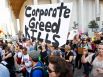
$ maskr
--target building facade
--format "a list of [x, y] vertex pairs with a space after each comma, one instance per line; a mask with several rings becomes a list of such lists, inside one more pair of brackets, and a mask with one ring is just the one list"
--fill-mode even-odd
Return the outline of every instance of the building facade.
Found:
[[68, 3], [69, 2], [73, 2], [72, 14], [70, 22], [71, 23], [67, 25], [70, 25], [69, 31], [73, 29], [71, 28], [75, 25], [79, 26], [78, 27], [78, 30], [82, 32], [87, 32], [89, 30], [88, 27], [89, 22], [93, 20], [96, 20], [97, 24], [98, 22], [99, 28], [100, 30], [103, 26], [103, 0], [26, 0], [29, 2], [25, 2], [23, 6], [22, 5], [23, 8], [21, 10], [22, 12], [20, 14], [20, 19], [22, 19], [20, 22], [22, 26], [23, 24], [23, 19], [22, 15], [25, 14], [23, 12], [24, 10], [24, 6], [30, 4], [28, 5], [32, 4], [35, 5], [36, 4], [40, 5], [41, 4], [53, 4], [61, 2]]
[[[2, 23], [5, 25], [5, 23], [8, 23], [6, 24], [7, 26], [8, 27], [4, 27], [8, 29], [10, 28], [8, 26], [11, 25], [12, 25], [13, 29], [11, 33], [10, 31], [12, 30], [9, 30], [8, 32], [12, 34], [12, 33], [16, 33], [15, 34], [19, 31], [20, 28], [20, 31], [23, 31], [24, 16], [25, 6], [28, 5], [33, 5], [48, 4], [54, 4], [62, 2], [66, 3], [73, 2], [72, 12], [71, 21], [70, 19], [70, 24], [66, 24], [69, 25], [69, 31], [73, 29], [71, 28], [75, 25], [78, 26], [78, 30], [82, 32], [86, 32], [89, 31], [88, 26], [89, 22], [92, 20], [96, 20], [96, 21], [98, 24], [101, 30], [102, 27], [103, 29], [103, 0], [26, 0], [22, 6], [21, 10], [20, 11], [18, 21], [15, 20], [17, 20], [15, 16], [13, 14], [12, 8], [11, 10], [10, 7], [7, 2], [9, 0], [0, 0], [0, 2], [3, 8], [4, 5], [5, 8], [9, 8], [10, 10], [10, 16], [7, 19], [7, 16], [6, 17], [7, 20], [5, 20], [9, 22], [5, 22]], [[0, 14], [2, 16], [3, 16], [7, 15], [6, 12], [4, 13], [6, 14], [2, 13]], [[2, 20], [5, 18], [3, 17], [1, 18], [0, 19], [1, 20]], [[0, 25], [3, 25], [1, 24], [2, 22], [1, 22], [0, 21]], [[19, 27], [16, 26], [19, 25]], [[2, 10], [0, 11], [2, 12]], [[3, 15], [1, 14], [5, 14]], [[3, 30], [6, 30], [7, 31], [6, 29]]]

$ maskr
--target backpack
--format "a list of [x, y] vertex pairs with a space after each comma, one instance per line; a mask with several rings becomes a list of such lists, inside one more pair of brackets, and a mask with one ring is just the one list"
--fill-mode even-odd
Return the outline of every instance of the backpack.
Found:
[[41, 70], [43, 74], [42, 73], [42, 77], [49, 77], [49, 75], [47, 71], [47, 66], [42, 63], [44, 65], [40, 66], [37, 66], [32, 68], [30, 75], [30, 77], [32, 77], [32, 73], [37, 70]]

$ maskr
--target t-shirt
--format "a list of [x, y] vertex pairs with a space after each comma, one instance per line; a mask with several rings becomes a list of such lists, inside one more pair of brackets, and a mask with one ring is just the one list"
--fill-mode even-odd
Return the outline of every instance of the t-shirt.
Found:
[[20, 58], [22, 57], [22, 52], [17, 52], [16, 55], [19, 59]]
[[17, 59], [16, 58], [17, 64], [21, 64], [22, 52], [17, 52], [15, 55]]
[[[93, 66], [92, 73], [93, 77], [103, 77], [103, 73], [99, 74], [101, 73], [98, 73], [97, 69], [99, 68], [103, 69], [103, 61], [99, 61], [97, 58], [97, 57], [93, 60], [92, 64]], [[95, 54], [92, 54], [90, 55], [85, 59], [90, 63], [92, 59], [92, 56]]]
[[25, 55], [23, 55], [22, 58], [22, 62], [26, 63], [27, 62], [29, 61], [29, 55], [27, 54]]
[[[33, 71], [31, 75], [33, 75], [30, 77], [43, 77], [43, 73], [42, 70], [38, 70], [40, 69]], [[39, 62], [33, 67], [42, 66], [41, 62]]]
[[26, 69], [29, 73], [31, 71], [31, 67], [30, 67], [32, 63], [29, 58], [29, 54], [25, 54], [27, 55], [23, 55], [22, 58], [22, 63], [23, 61], [26, 67]]
[[10, 77], [10, 75], [9, 71], [4, 65], [0, 64], [0, 77]]
[[69, 57], [74, 55], [73, 54], [70, 50], [70, 52], [66, 52], [65, 55], [65, 59], [68, 60], [69, 60]]

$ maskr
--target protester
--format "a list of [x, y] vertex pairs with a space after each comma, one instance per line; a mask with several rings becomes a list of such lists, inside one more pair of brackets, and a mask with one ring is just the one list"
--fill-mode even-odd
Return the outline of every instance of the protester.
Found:
[[73, 77], [72, 70], [71, 66], [68, 65], [66, 61], [62, 58], [58, 56], [50, 56], [50, 60], [48, 68], [49, 76], [50, 77]]
[[31, 63], [29, 55], [27, 52], [27, 48], [25, 47], [24, 46], [22, 53], [23, 54], [22, 57], [21, 61], [22, 67], [21, 71], [22, 71], [24, 77], [29, 77], [29, 76], [31, 69]]
[[[17, 75], [19, 77], [19, 74], [17, 73], [21, 73], [22, 70], [23, 74], [23, 77], [48, 77], [48, 71], [49, 73], [49, 77], [73, 77], [73, 71], [75, 76], [75, 73], [74, 68], [76, 71], [81, 70], [79, 71], [85, 75], [85, 77], [89, 77], [89, 73], [90, 73], [88, 68], [88, 64], [87, 62], [83, 62], [83, 67], [85, 68], [81, 68], [81, 56], [83, 60], [84, 54], [85, 56], [85, 58], [88, 62], [88, 58], [91, 54], [95, 53], [93, 54], [97, 53], [96, 51], [99, 46], [100, 40], [96, 39], [95, 41], [91, 41], [91, 38], [87, 39], [83, 37], [81, 38], [82, 35], [79, 35], [79, 34], [75, 36], [73, 40], [68, 40], [68, 42], [62, 46], [58, 46], [58, 45], [54, 43], [48, 44], [50, 43], [45, 43], [43, 40], [39, 41], [38, 41], [34, 39], [36, 41], [31, 41], [31, 39], [26, 39], [28, 38], [21, 39], [21, 43], [20, 41], [19, 43], [17, 39], [17, 44], [19, 45], [15, 46], [17, 45], [13, 43], [9, 44], [11, 43], [4, 44], [1, 40], [0, 43], [0, 47], [1, 59], [4, 61], [8, 62], [10, 65], [10, 67], [14, 66], [14, 65], [16, 66], [16, 70], [13, 67], [13, 72], [16, 71]], [[11, 53], [15, 50], [16, 51], [15, 54], [15, 61], [18, 64], [11, 65], [11, 64], [15, 62], [13, 62], [10, 64], [11, 60], [5, 59], [8, 57], [7, 55], [9, 54], [9, 59], [11, 56], [13, 60], [13, 57], [14, 53]], [[98, 61], [98, 56], [97, 59], [96, 59], [98, 63], [97, 63], [95, 64], [95, 59], [93, 62], [94, 64], [93, 66], [95, 66], [96, 65], [98, 67], [96, 64], [98, 64], [100, 62], [101, 64], [98, 65], [102, 67], [102, 62], [103, 61]], [[90, 50], [90, 52], [85, 54], [84, 53], [85, 52], [87, 51]], [[10, 48], [6, 49], [7, 46], [8, 44]], [[80, 69], [76, 69], [74, 66], [74, 63], [76, 67]], [[94, 77], [100, 76], [96, 75], [98, 76], [94, 76], [94, 72], [92, 73]], [[92, 49], [93, 51], [93, 53], [89, 53], [91, 52]], [[101, 58], [100, 56], [100, 60], [103, 60]], [[75, 63], [74, 60], [76, 60], [77, 61]], [[11, 69], [10, 71], [10, 76], [11, 74]], [[16, 77], [12, 74], [13, 76], [11, 77]], [[44, 68], [44, 67], [46, 67], [45, 71]], [[6, 50], [6, 54], [5, 52], [5, 48]], [[98, 70], [101, 72], [100, 69]], [[95, 67], [93, 69], [94, 71]], [[47, 74], [44, 73], [46, 72]], [[8, 69], [10, 69], [9, 67]], [[99, 75], [101, 75], [100, 73]], [[9, 51], [11, 52], [8, 52]], [[76, 56], [76, 59], [75, 58]], [[48, 67], [50, 68], [47, 68]], [[98, 74], [98, 71], [97, 72]]]
[[27, 48], [28, 52], [32, 52], [34, 49], [34, 48], [33, 44], [31, 40], [27, 40], [26, 42], [26, 46], [25, 47]]
[[65, 48], [65, 60], [70, 63], [72, 64], [73, 58], [73, 53], [72, 53], [70, 45], [66, 45]]
[[[41, 53], [40, 51], [41, 60], [44, 64], [48, 65], [48, 56], [46, 48], [46, 46], [47, 45], [43, 44], [41, 46]], [[40, 49], [40, 45], [39, 48], [37, 49]]]
[[[97, 50], [98, 48], [98, 53], [97, 54], [92, 54], [86, 57], [85, 57], [87, 53], [86, 51], [83, 52], [82, 61], [84, 63], [90, 62], [89, 63], [92, 64], [93, 67], [92, 69], [92, 73], [93, 77], [103, 77], [103, 43], [101, 43], [99, 44]], [[93, 56], [94, 55], [96, 55], [93, 61], [92, 60]], [[92, 63], [91, 62], [92, 61]]]
[[60, 51], [58, 47], [56, 44], [50, 46], [51, 55], [59, 56], [62, 57], [61, 49]]
[[0, 77], [10, 77], [10, 74], [8, 68], [4, 65], [0, 63]]
[[31, 75], [29, 76], [34, 77], [45, 77], [42, 75], [44, 75], [42, 70], [41, 69], [37, 69], [35, 70], [36, 67], [42, 67], [43, 65], [43, 63], [39, 61], [39, 58], [38, 60], [40, 53], [37, 51], [33, 51], [35, 52], [30, 52], [29, 54], [32, 62], [32, 66]]
[[[85, 77], [89, 77], [89, 75], [90, 71], [88, 61], [87, 63], [83, 63], [84, 71], [85, 72], [83, 72]], [[83, 52], [87, 52], [88, 53], [84, 56], [87, 57], [89, 55], [88, 50], [87, 48], [83, 48]]]
[[15, 73], [15, 65], [14, 58], [14, 54], [10, 49], [10, 47], [6, 47], [5, 50], [5, 54], [4, 52], [2, 60], [6, 62], [8, 64], [6, 65], [9, 70], [10, 74], [10, 77], [15, 77], [16, 76]]
[[16, 55], [16, 61], [19, 66], [21, 64], [22, 54], [22, 49], [23, 49], [22, 45], [18, 45], [18, 49], [14, 50], [16, 51], [15, 57]]

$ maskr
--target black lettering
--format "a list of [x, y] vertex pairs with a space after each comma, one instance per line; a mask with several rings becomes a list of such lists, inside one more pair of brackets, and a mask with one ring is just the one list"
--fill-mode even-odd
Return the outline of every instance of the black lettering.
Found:
[[39, 25], [39, 24], [38, 20], [36, 23], [36, 27], [35, 27], [37, 30], [37, 25]]
[[32, 35], [33, 38], [34, 36], [34, 32], [37, 32], [37, 30], [31, 29]]
[[36, 18], [32, 17], [29, 22], [29, 26], [30, 28], [34, 28], [35, 26], [35, 22], [34, 24], [35, 19]]
[[54, 45], [59, 46], [59, 42], [55, 39], [58, 38], [60, 38], [60, 36], [55, 34], [54, 36], [53, 34], [53, 40], [56, 41], [51, 43]]
[[56, 17], [57, 13], [57, 9], [56, 8], [53, 10], [52, 17]]
[[48, 9], [45, 9], [45, 15], [46, 17], [49, 13], [48, 14]]
[[39, 15], [39, 22], [41, 20], [41, 16], [44, 14], [44, 10], [42, 9], [41, 8]]
[[35, 16], [35, 9], [33, 9], [32, 12], [32, 16]]
[[31, 35], [31, 39], [36, 40], [36, 38], [32, 36]]
[[28, 31], [29, 29], [25, 24], [25, 37], [28, 38], [26, 37], [30, 38], [30, 35]]
[[64, 18], [68, 18], [69, 17], [70, 9], [66, 9], [64, 12]]
[[61, 17], [63, 9], [66, 9], [68, 7], [64, 6], [64, 3], [61, 3], [61, 6], [60, 6], [56, 8], [60, 10], [59, 13], [59, 17]]
[[51, 30], [51, 22], [47, 22], [45, 26], [45, 30], [46, 32], [50, 32]]
[[49, 34], [47, 33], [46, 35], [45, 42], [50, 44], [52, 42], [49, 40], [48, 39]]
[[37, 14], [35, 15], [36, 17], [39, 12], [39, 8], [37, 8], [36, 13]]
[[58, 20], [58, 24], [55, 22], [53, 23], [52, 28], [52, 32], [58, 34], [60, 26], [61, 21], [60, 17]]
[[51, 12], [53, 9], [52, 7], [51, 9], [50, 7], [48, 16], [50, 16]]
[[27, 12], [30, 11], [32, 9], [29, 5], [26, 9], [25, 14], [26, 17], [31, 17], [31, 14]]
[[37, 39], [39, 40], [43, 40], [42, 41], [44, 40], [40, 38], [41, 34], [41, 32], [39, 32], [38, 35]]
[[44, 23], [42, 22], [40, 22], [39, 27], [40, 30], [43, 31], [44, 31], [43, 26], [44, 28]]

